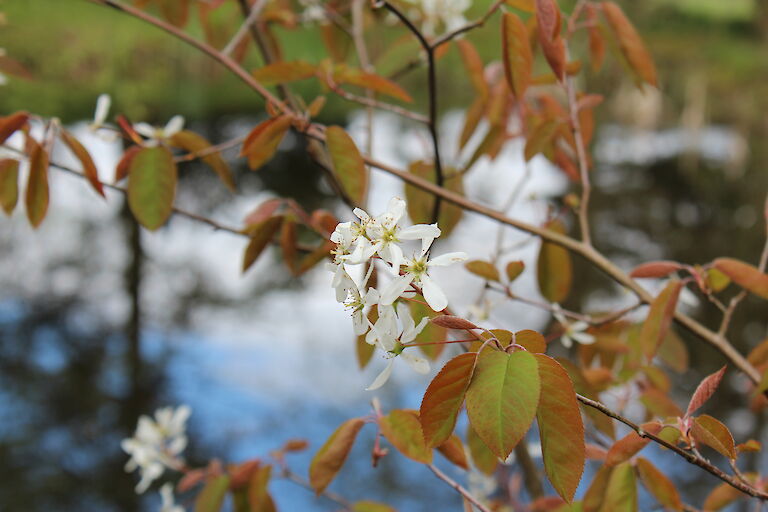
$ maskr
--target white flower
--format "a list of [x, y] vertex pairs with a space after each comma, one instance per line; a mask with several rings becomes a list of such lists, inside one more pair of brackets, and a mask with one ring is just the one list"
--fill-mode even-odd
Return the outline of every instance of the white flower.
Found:
[[103, 126], [106, 121], [111, 105], [111, 97], [107, 94], [102, 94], [98, 96], [93, 121], [89, 124], [89, 128], [91, 131], [95, 131], [103, 127]]
[[136, 488], [136, 493], [143, 493], [153, 481], [162, 475], [166, 467], [177, 468], [182, 462], [179, 456], [187, 446], [187, 438], [185, 432], [186, 421], [192, 411], [186, 404], [177, 408], [169, 407], [156, 410], [154, 419], [144, 415], [140, 417], [134, 436], [123, 440], [120, 447], [131, 456], [125, 467], [126, 471], [131, 472], [138, 468], [141, 474], [141, 479]]
[[182, 130], [184, 126], [185, 120], [183, 116], [177, 115], [171, 118], [163, 128], [155, 127], [143, 122], [133, 125], [134, 130], [141, 135], [147, 138], [151, 142], [156, 144], [163, 140], [167, 139], [171, 137]]
[[379, 347], [383, 349], [390, 358], [384, 370], [380, 373], [366, 390], [370, 391], [380, 388], [389, 378], [392, 372], [395, 358], [400, 357], [415, 371], [421, 374], [429, 373], [430, 367], [429, 363], [425, 358], [414, 355], [410, 352], [406, 352], [404, 345], [413, 341], [424, 328], [429, 321], [428, 317], [422, 318], [418, 325], [415, 324], [410, 312], [409, 306], [400, 302], [397, 306], [397, 315], [402, 327], [399, 337], [395, 339], [388, 336], [378, 340]]
[[361, 335], [366, 333], [370, 327], [370, 323], [364, 312], [365, 306], [372, 306], [377, 304], [379, 299], [379, 292], [374, 288], [369, 288], [364, 296], [356, 285], [349, 288], [349, 298], [345, 303], [348, 309], [352, 309], [353, 324], [355, 335]]
[[471, 0], [409, 0], [414, 4], [421, 7], [423, 14], [422, 32], [428, 36], [434, 36], [438, 26], [441, 22], [444, 26], [444, 30], [449, 32], [459, 28], [467, 23], [464, 13], [471, 5]]
[[553, 315], [558, 322], [563, 326], [564, 331], [560, 339], [563, 344], [566, 348], [570, 348], [575, 340], [579, 344], [587, 345], [594, 343], [596, 340], [594, 336], [585, 332], [589, 327], [589, 323], [582, 321], [571, 323], [565, 318], [559, 305], [555, 303], [553, 306]]
[[185, 509], [180, 505], [176, 505], [175, 502], [173, 492], [173, 487], [171, 483], [167, 483], [162, 486], [160, 490], [161, 498], [162, 502], [160, 512], [185, 512]]
[[337, 302], [342, 303], [348, 298], [349, 290], [356, 287], [355, 283], [346, 271], [345, 267], [342, 263], [338, 264], [328, 263], [327, 268], [333, 273], [333, 277], [331, 285], [336, 291], [336, 298]]
[[423, 251], [420, 256], [404, 260], [404, 275], [397, 277], [386, 286], [381, 292], [380, 302], [385, 305], [393, 303], [413, 282], [420, 283], [422, 287], [422, 293], [429, 306], [435, 311], [441, 311], [447, 307], [447, 298], [442, 290], [427, 273], [430, 267], [439, 266], [445, 266], [466, 260], [468, 256], [463, 252], [455, 252], [447, 253], [429, 260], [427, 256]]

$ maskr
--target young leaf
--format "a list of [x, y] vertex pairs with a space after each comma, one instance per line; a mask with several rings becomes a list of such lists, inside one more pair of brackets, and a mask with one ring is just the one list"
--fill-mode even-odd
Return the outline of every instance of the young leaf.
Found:
[[382, 435], [404, 455], [420, 463], [429, 464], [432, 462], [432, 450], [425, 443], [418, 414], [414, 411], [404, 410], [392, 410], [388, 415], [380, 419], [379, 423]]
[[[641, 437], [634, 430], [624, 437], [614, 443], [608, 452], [605, 463], [606, 466], [615, 466], [628, 460], [645, 447], [650, 442], [650, 438]], [[662, 426], [659, 422], [652, 422], [641, 425], [642, 430], [655, 435], [661, 430]]]
[[649, 360], [653, 358], [657, 351], [659, 346], [666, 336], [672, 322], [678, 299], [680, 293], [682, 288], [682, 281], [673, 278], [652, 302], [646, 319], [640, 331], [640, 343], [644, 353]]
[[682, 264], [672, 261], [655, 261], [642, 264], [638, 266], [630, 272], [630, 277], [637, 278], [663, 278], [683, 268]]
[[703, 415], [694, 418], [691, 433], [696, 441], [709, 446], [727, 458], [734, 459], [736, 458], [735, 444], [732, 436], [728, 428], [714, 417], [707, 415]]
[[559, 495], [568, 502], [572, 501], [584, 469], [585, 457], [584, 429], [573, 385], [566, 371], [554, 360], [542, 354], [536, 354], [541, 382], [540, 400], [536, 415], [539, 428], [544, 465], [548, 478]]
[[726, 483], [722, 483], [714, 488], [711, 493], [707, 496], [703, 505], [703, 510], [710, 512], [714, 512], [720, 510], [733, 503], [739, 499], [746, 496], [739, 490]]
[[528, 352], [539, 354], [546, 352], [547, 344], [546, 340], [543, 335], [536, 331], [527, 329], [515, 332], [513, 337], [514, 343], [525, 347]]
[[113, 183], [117, 183], [127, 177], [129, 173], [131, 163], [133, 159], [139, 152], [143, 148], [140, 146], [132, 146], [126, 149], [115, 169], [115, 174]]
[[530, 161], [533, 157], [540, 153], [545, 153], [552, 145], [553, 139], [561, 125], [560, 121], [553, 119], [543, 121], [536, 125], [532, 132], [527, 138], [524, 149], [524, 155], [526, 162]]
[[528, 31], [525, 25], [517, 15], [512, 13], [504, 13], [502, 20], [503, 59], [506, 78], [511, 91], [518, 100], [522, 99], [526, 90], [530, 83], [533, 63], [533, 58]]
[[519, 277], [524, 270], [525, 266], [523, 261], [512, 261], [507, 264], [506, 269], [506, 274], [508, 279], [510, 283]]
[[361, 70], [345, 66], [338, 66], [334, 71], [333, 79], [339, 84], [346, 83], [368, 89], [378, 93], [390, 96], [403, 102], [409, 103], [413, 101], [410, 95], [400, 86], [396, 83], [388, 79], [376, 74], [365, 72]]
[[600, 511], [604, 501], [609, 481], [614, 468], [602, 464], [593, 479], [582, 500], [582, 506], [583, 512], [596, 512]]
[[727, 367], [723, 366], [720, 370], [704, 378], [697, 387], [689, 403], [685, 416], [689, 417], [707, 401], [713, 395], [720, 383], [723, 377]]
[[291, 125], [291, 118], [288, 116], [281, 116], [269, 119], [256, 126], [249, 134], [243, 143], [240, 156], [246, 156], [250, 170], [257, 170], [273, 157], [278, 147]]
[[0, 117], [0, 144], [3, 144], [14, 133], [26, 124], [29, 118], [29, 114], [26, 112], [18, 112], [4, 117]]
[[613, 2], [602, 2], [603, 12], [617, 39], [622, 52], [630, 66], [640, 79], [653, 86], [657, 86], [657, 78], [655, 66], [652, 58], [640, 36], [632, 24], [618, 5]]
[[469, 471], [469, 466], [464, 446], [460, 438], [453, 433], [448, 439], [437, 447], [437, 450], [447, 459], [454, 464], [463, 469]]
[[538, 34], [539, 42], [546, 59], [558, 80], [562, 81], [565, 77], [566, 67], [566, 59], [564, 43], [560, 36], [561, 24], [561, 14], [558, 6], [555, 0], [536, 0], [536, 18], [538, 25]]
[[303, 61], [290, 61], [286, 62], [275, 62], [253, 71], [252, 76], [263, 85], [269, 86], [287, 83], [309, 78], [315, 76], [317, 69], [316, 65]]
[[[429, 322], [413, 341], [415, 343], [432, 343], [437, 340], [445, 340], [448, 336], [448, 329], [433, 322]], [[418, 319], [425, 317], [430, 317], [435, 314], [428, 305], [424, 303], [425, 299], [421, 295], [416, 295], [413, 301], [408, 304], [413, 318]], [[445, 344], [429, 344], [427, 345], [420, 345], [419, 348], [424, 355], [431, 360], [436, 360], [442, 353], [446, 346]]]
[[499, 272], [493, 264], [489, 262], [480, 260], [473, 260], [465, 263], [465, 268], [470, 272], [486, 280], [496, 282], [500, 281], [500, 276]]
[[494, 350], [485, 350], [479, 355], [473, 376], [466, 394], [467, 413], [473, 428], [480, 438], [498, 458], [505, 459], [523, 437], [534, 419], [539, 402], [540, 384], [537, 360], [532, 354], [522, 351], [509, 354]]
[[345, 192], [354, 204], [363, 204], [367, 193], [369, 176], [363, 159], [357, 147], [351, 137], [340, 126], [329, 126], [326, 131], [326, 142], [333, 164], [335, 174]]
[[248, 502], [250, 507], [249, 512], [275, 512], [275, 506], [273, 500], [268, 491], [268, 485], [270, 480], [272, 466], [266, 465], [257, 468], [252, 474], [249, 482], [247, 491], [248, 495]]
[[194, 512], [218, 512], [221, 508], [229, 486], [230, 478], [226, 475], [219, 475], [207, 481], [202, 490], [200, 491], [195, 500]]
[[[211, 143], [199, 134], [187, 130], [183, 130], [173, 135], [170, 140], [173, 145], [193, 154], [204, 151], [211, 147]], [[214, 152], [201, 157], [202, 161], [212, 168], [224, 185], [231, 191], [235, 191], [235, 184], [229, 166], [224, 160], [219, 152]]]
[[0, 159], [0, 205], [7, 215], [11, 215], [18, 201], [18, 186], [19, 162], [12, 159]]
[[84, 174], [87, 179], [96, 192], [103, 197], [105, 197], [103, 186], [98, 176], [98, 172], [94, 163], [90, 155], [82, 144], [71, 134], [66, 130], [62, 128], [60, 131], [61, 138], [74, 154], [81, 163]]
[[49, 187], [48, 178], [49, 158], [47, 153], [37, 141], [28, 136], [27, 140], [29, 163], [29, 173], [25, 197], [25, 204], [29, 221], [31, 225], [35, 228], [39, 226], [45, 217], [49, 203]]
[[608, 511], [637, 512], [638, 508], [637, 491], [636, 480], [634, 470], [629, 462], [625, 462], [613, 468], [607, 485], [601, 510]]
[[714, 261], [714, 267], [720, 271], [741, 287], [764, 299], [768, 299], [768, 275], [753, 266], [738, 260], [730, 258], [719, 258]]
[[361, 428], [365, 422], [360, 418], [353, 418], [342, 423], [332, 434], [315, 455], [310, 464], [309, 472], [310, 484], [318, 495], [323, 492], [335, 477], [343, 465]]
[[425, 442], [428, 447], [432, 448], [441, 444], [449, 438], [455, 427], [456, 421], [474, 370], [477, 358], [477, 353], [472, 352], [459, 355], [447, 362], [429, 385], [425, 393], [421, 404], [419, 416]]
[[637, 459], [636, 466], [640, 479], [645, 487], [664, 508], [677, 511], [683, 510], [682, 501], [676, 488], [672, 482], [647, 459], [641, 457]]
[[468, 73], [473, 86], [479, 97], [486, 98], [489, 93], [487, 84], [485, 81], [483, 63], [476, 49], [468, 39], [457, 39], [456, 43], [459, 49], [463, 63]]
[[497, 458], [480, 438], [473, 428], [471, 424], [467, 425], [467, 445], [474, 465], [478, 470], [487, 475], [491, 475], [495, 472], [498, 462]]
[[605, 44], [602, 31], [598, 20], [596, 10], [593, 4], [587, 4], [586, 9], [586, 18], [589, 25], [588, 29], [589, 41], [589, 49], [591, 65], [593, 72], [599, 71], [602, 67], [605, 55]]
[[128, 205], [139, 223], [149, 230], [156, 230], [166, 222], [172, 212], [177, 182], [177, 168], [170, 151], [162, 146], [142, 148], [133, 158], [130, 165], [128, 184]]
[[436, 325], [450, 329], [462, 330], [479, 329], [479, 327], [467, 320], [459, 317], [448, 315], [439, 315], [432, 318], [431, 322]]
[[250, 241], [245, 251], [243, 260], [242, 271], [246, 272], [267, 246], [281, 226], [284, 217], [280, 215], [271, 217], [261, 222], [248, 227], [248, 233], [250, 237]]
[[[570, 253], [565, 249], [550, 242], [543, 241], [541, 247], [537, 262], [537, 275], [540, 292], [548, 301], [559, 303], [564, 301], [569, 293], [572, 281], [572, 267]], [[547, 225], [548, 229], [557, 233], [565, 234], [565, 226], [558, 220], [554, 220]]]

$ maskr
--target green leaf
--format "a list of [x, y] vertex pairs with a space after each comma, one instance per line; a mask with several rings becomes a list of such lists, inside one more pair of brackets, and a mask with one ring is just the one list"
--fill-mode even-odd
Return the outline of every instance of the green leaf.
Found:
[[498, 464], [498, 459], [485, 444], [480, 438], [470, 424], [468, 424], [466, 438], [467, 436], [467, 445], [474, 465], [478, 470], [487, 475], [493, 474]]
[[612, 512], [616, 511], [627, 512], [636, 512], [638, 509], [636, 480], [634, 470], [629, 462], [625, 462], [613, 468], [606, 489], [601, 509], [601, 512]]
[[263, 85], [268, 86], [288, 83], [313, 77], [317, 71], [317, 66], [313, 64], [303, 61], [290, 61], [286, 62], [275, 62], [253, 71], [252, 76]]
[[720, 258], [714, 261], [714, 267], [728, 277], [734, 282], [743, 288], [764, 299], [768, 299], [768, 275], [753, 266], [738, 260], [730, 258]]
[[18, 201], [18, 186], [19, 162], [12, 159], [0, 159], [0, 205], [7, 215], [11, 215]]
[[[409, 184], [405, 184], [405, 198], [407, 203], [408, 215], [413, 223], [433, 223], [434, 195]], [[464, 211], [458, 206], [442, 201], [438, 223], [443, 236], [449, 236], [462, 217]], [[432, 183], [437, 182], [434, 167], [431, 163], [421, 161], [415, 161], [409, 167], [409, 172]], [[449, 173], [447, 168], [444, 183], [445, 188], [460, 195], [464, 194], [462, 175], [457, 172]]]
[[207, 481], [205, 485], [197, 496], [195, 501], [194, 512], [218, 512], [221, 508], [229, 486], [230, 478], [226, 475], [219, 475]]
[[380, 503], [372, 501], [365, 500], [356, 502], [352, 505], [352, 512], [396, 512], [396, 509], [385, 504]]
[[595, 475], [582, 500], [582, 507], [584, 512], [596, 512], [600, 511], [603, 504], [613, 468], [608, 466], [602, 465]]
[[260, 255], [272, 239], [280, 227], [283, 221], [283, 215], [278, 215], [266, 219], [256, 224], [248, 226], [247, 231], [251, 238], [244, 254], [242, 269], [243, 272], [247, 271]]
[[[193, 154], [199, 153], [207, 150], [212, 146], [210, 142], [199, 134], [187, 130], [183, 130], [173, 135], [170, 140], [171, 144]], [[202, 161], [212, 168], [224, 185], [231, 191], [235, 191], [235, 184], [229, 166], [224, 160], [218, 151], [201, 156]]]
[[479, 260], [473, 260], [465, 263], [465, 267], [469, 272], [489, 281], [500, 282], [500, 274], [497, 268], [490, 262]]
[[143, 148], [133, 157], [130, 166], [128, 184], [128, 199], [129, 207], [140, 224], [150, 230], [156, 230], [164, 224], [172, 213], [177, 181], [177, 168], [170, 151], [166, 147], [159, 146]]
[[344, 129], [338, 126], [331, 126], [326, 129], [326, 142], [333, 164], [334, 172], [344, 191], [354, 204], [361, 205], [365, 200], [368, 188], [369, 175], [362, 157], [354, 142]]
[[533, 58], [528, 31], [525, 25], [517, 15], [512, 13], [504, 13], [502, 23], [503, 59], [507, 82], [515, 97], [521, 100], [531, 80]]
[[281, 116], [264, 121], [256, 126], [249, 134], [243, 143], [240, 156], [246, 156], [250, 170], [257, 170], [260, 168], [274, 156], [280, 144], [291, 125], [292, 121], [289, 116]]
[[477, 353], [472, 352], [459, 355], [449, 361], [445, 365], [429, 384], [422, 401], [419, 416], [425, 441], [428, 447], [433, 448], [445, 442], [451, 435], [454, 429], [458, 415], [471, 379], [477, 358]]
[[97, 193], [103, 197], [105, 197], [103, 186], [99, 179], [96, 167], [90, 155], [82, 144], [69, 132], [62, 128], [60, 131], [61, 140], [66, 144], [81, 163], [84, 175]]
[[357, 436], [365, 421], [360, 418], [353, 418], [342, 423], [332, 434], [312, 459], [309, 470], [310, 484], [318, 495], [323, 492], [335, 477], [346, 460]]
[[[552, 243], [543, 240], [537, 262], [537, 275], [539, 288], [542, 295], [551, 302], [558, 303], [563, 302], [569, 294], [572, 281], [572, 267], [570, 253], [565, 249]], [[564, 234], [566, 230], [561, 221], [555, 220], [547, 224], [547, 229], [560, 234]]]
[[[433, 322], [428, 322], [422, 331], [416, 337], [412, 343], [429, 343], [438, 340], [446, 340], [448, 337], [448, 329]], [[408, 303], [411, 314], [414, 319], [420, 319], [424, 317], [431, 317], [435, 315], [430, 307], [425, 303], [425, 299], [420, 295], [414, 295], [414, 301]], [[420, 345], [419, 348], [424, 355], [431, 360], [436, 360], [442, 353], [447, 345], [443, 344], [432, 344], [430, 345]]]
[[646, 319], [641, 329], [639, 341], [644, 353], [649, 360], [654, 357], [660, 345], [665, 338], [672, 322], [674, 315], [678, 299], [682, 288], [682, 281], [673, 278], [652, 302]]
[[29, 163], [29, 173], [25, 197], [25, 202], [28, 218], [32, 226], [36, 228], [40, 225], [45, 217], [49, 204], [49, 187], [48, 178], [49, 158], [47, 153], [38, 142], [31, 138], [27, 139]]
[[430, 448], [426, 446], [422, 432], [418, 414], [416, 411], [402, 410], [393, 410], [387, 415], [380, 419], [379, 423], [382, 435], [400, 451], [404, 455], [420, 463], [429, 464], [432, 462], [432, 452]]
[[538, 409], [536, 415], [539, 428], [544, 466], [548, 477], [554, 488], [563, 499], [570, 503], [573, 499], [584, 469], [585, 457], [584, 429], [573, 385], [566, 371], [553, 359], [542, 354], [536, 354], [541, 382], [541, 389]]
[[268, 491], [268, 486], [271, 476], [271, 466], [267, 465], [258, 467], [252, 475], [248, 484], [247, 492], [248, 496], [248, 502], [250, 507], [249, 512], [275, 512], [276, 508], [272, 498]]
[[510, 354], [494, 350], [485, 350], [479, 355], [473, 376], [466, 395], [467, 413], [474, 430], [493, 453], [500, 459], [505, 459], [524, 436], [535, 417], [540, 395], [540, 382], [537, 360], [531, 353], [521, 351]]
[[727, 427], [718, 420], [711, 416], [707, 415], [702, 415], [694, 419], [691, 429], [691, 433], [696, 441], [709, 446], [727, 458], [732, 459], [736, 458], [735, 444], [732, 435]]
[[659, 503], [667, 509], [677, 510], [683, 510], [681, 499], [677, 490], [672, 482], [648, 460], [641, 457], [637, 459], [636, 466], [640, 478], [644, 486], [654, 497]]

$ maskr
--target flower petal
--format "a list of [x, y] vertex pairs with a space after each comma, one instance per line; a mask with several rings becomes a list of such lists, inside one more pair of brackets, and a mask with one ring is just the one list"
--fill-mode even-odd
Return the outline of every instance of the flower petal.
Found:
[[438, 312], [444, 310], [448, 304], [447, 298], [442, 290], [426, 273], [421, 276], [422, 289], [423, 295], [428, 304], [433, 310]]
[[394, 361], [394, 357], [388, 361], [387, 365], [384, 369], [365, 390], [368, 391], [376, 390], [385, 384], [391, 375], [393, 367]]
[[155, 136], [155, 128], [147, 123], [141, 122], [133, 125], [133, 129], [138, 133], [143, 136], [147, 138], [153, 139]]
[[418, 373], [422, 374], [426, 374], [430, 372], [430, 367], [429, 363], [425, 358], [414, 355], [408, 352], [403, 352], [400, 356], [412, 369]]
[[169, 138], [182, 130], [185, 124], [185, 120], [183, 116], [179, 115], [174, 115], [168, 122], [163, 129], [163, 133], [164, 137]]
[[570, 337], [575, 341], [581, 344], [586, 345], [592, 344], [597, 340], [594, 336], [588, 333], [582, 332], [571, 332]]
[[391, 305], [410, 285], [414, 279], [415, 275], [409, 273], [404, 275], [396, 277], [381, 290], [380, 304], [385, 305]]
[[465, 252], [451, 252], [439, 256], [429, 260], [427, 264], [429, 266], [445, 266], [461, 262], [466, 260], [468, 256]]

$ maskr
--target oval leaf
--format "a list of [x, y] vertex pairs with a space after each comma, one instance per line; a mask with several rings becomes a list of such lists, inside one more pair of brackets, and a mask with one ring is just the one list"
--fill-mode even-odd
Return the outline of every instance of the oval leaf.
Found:
[[207, 481], [203, 488], [196, 497], [194, 509], [195, 512], [218, 512], [221, 508], [230, 484], [230, 478], [226, 475], [219, 475]]
[[643, 41], [633, 25], [626, 16], [620, 7], [613, 2], [603, 2], [602, 9], [619, 43], [622, 53], [632, 69], [642, 81], [646, 82], [653, 86], [657, 86], [657, 77], [654, 62]]
[[683, 265], [673, 261], [655, 261], [642, 264], [638, 266], [630, 273], [630, 277], [637, 278], [662, 278], [667, 276], [672, 273], [682, 269]]
[[637, 512], [638, 508], [637, 490], [635, 474], [633, 469], [628, 461], [615, 467], [611, 473], [605, 492], [601, 510], [606, 511]]
[[524, 262], [522, 261], [512, 261], [507, 264], [506, 269], [507, 279], [511, 282], [521, 275], [525, 267]]
[[[210, 142], [202, 136], [196, 133], [187, 130], [183, 130], [173, 135], [170, 140], [173, 145], [191, 153], [190, 158], [198, 156], [196, 154], [207, 150], [212, 146]], [[235, 191], [235, 184], [228, 165], [221, 156], [220, 152], [215, 152], [206, 154], [201, 157], [202, 161], [212, 168], [219, 178], [229, 190]]]
[[448, 440], [438, 446], [437, 449], [446, 459], [465, 470], [469, 470], [468, 462], [463, 444], [458, 436], [453, 433], [448, 439]]
[[14, 133], [26, 124], [29, 118], [29, 114], [26, 112], [18, 112], [4, 117], [0, 117], [0, 144], [2, 144]]
[[474, 465], [478, 470], [487, 475], [493, 475], [498, 464], [498, 459], [485, 444], [480, 438], [470, 424], [468, 424], [467, 431], [467, 445]]
[[94, 163], [90, 155], [85, 148], [74, 136], [62, 128], [60, 134], [62, 139], [81, 163], [84, 174], [91, 185], [98, 194], [105, 198], [103, 186], [98, 176], [98, 172]]
[[465, 268], [470, 272], [489, 281], [493, 281], [497, 282], [500, 281], [500, 276], [499, 272], [493, 264], [489, 262], [480, 260], [473, 260], [465, 263]]
[[707, 415], [702, 415], [695, 418], [691, 429], [691, 433], [695, 440], [712, 448], [727, 458], [732, 459], [736, 458], [735, 444], [732, 435], [727, 427], [718, 420], [711, 416]]
[[12, 159], [0, 159], [0, 205], [7, 215], [11, 215], [18, 201], [18, 186], [19, 162]]
[[[537, 275], [539, 288], [542, 295], [551, 302], [559, 303], [564, 301], [569, 293], [572, 281], [572, 267], [570, 253], [565, 249], [552, 243], [543, 240], [537, 262]], [[565, 234], [565, 227], [558, 219], [550, 223], [546, 228], [561, 234]]]
[[480, 438], [498, 458], [505, 459], [524, 436], [535, 417], [540, 395], [540, 382], [537, 360], [532, 354], [522, 351], [510, 354], [494, 350], [486, 350], [479, 355], [473, 376], [466, 395], [467, 412], [473, 428]]
[[448, 315], [438, 315], [431, 319], [432, 323], [445, 328], [460, 330], [464, 330], [479, 329], [479, 327], [469, 321], [459, 317]]
[[256, 126], [249, 134], [243, 143], [240, 156], [246, 156], [250, 170], [257, 170], [273, 157], [286, 133], [290, 127], [292, 122], [290, 116], [282, 116], [269, 119]]
[[29, 173], [25, 197], [25, 204], [29, 221], [32, 226], [36, 228], [40, 225], [45, 217], [49, 203], [49, 187], [48, 178], [49, 158], [47, 152], [34, 139], [28, 138], [27, 141], [29, 160]]
[[688, 417], [705, 403], [712, 395], [716, 390], [722, 379], [726, 370], [726, 366], [723, 366], [720, 370], [704, 378], [698, 386], [693, 395], [689, 403], [685, 416]]
[[743, 288], [764, 299], [768, 299], [768, 275], [753, 266], [738, 260], [730, 258], [720, 258], [714, 261], [714, 266], [733, 281]]
[[530, 330], [523, 330], [515, 332], [513, 339], [515, 343], [524, 347], [530, 352], [543, 354], [546, 350], [547, 346], [547, 342], [543, 335], [536, 331]]
[[653, 358], [657, 351], [659, 346], [666, 336], [672, 322], [677, 303], [682, 287], [682, 281], [676, 279], [672, 279], [653, 301], [650, 306], [648, 315], [640, 331], [639, 340], [644, 353], [649, 360]]
[[367, 193], [369, 176], [363, 159], [357, 147], [351, 137], [340, 126], [329, 126], [326, 131], [326, 142], [332, 161], [335, 173], [344, 191], [354, 204], [363, 204]]
[[166, 222], [172, 212], [177, 180], [177, 169], [170, 151], [164, 146], [142, 148], [133, 158], [130, 165], [128, 185], [128, 199], [129, 207], [140, 224], [150, 230], [156, 230]]
[[349, 453], [360, 430], [364, 424], [364, 420], [360, 418], [353, 418], [342, 423], [332, 434], [312, 459], [309, 470], [310, 484], [318, 495], [323, 492], [334, 478], [343, 465]]
[[456, 43], [459, 49], [463, 63], [468, 73], [473, 86], [479, 97], [485, 98], [489, 95], [488, 86], [485, 81], [484, 72], [484, 67], [481, 58], [473, 44], [468, 39], [457, 39]]
[[531, 80], [533, 58], [528, 31], [525, 25], [517, 15], [512, 13], [504, 13], [502, 20], [503, 57], [505, 73], [508, 85], [516, 98], [522, 98]]
[[660, 471], [646, 459], [642, 458], [638, 458], [636, 465], [640, 479], [645, 487], [656, 499], [659, 503], [667, 509], [677, 510], [683, 510], [681, 499], [677, 490], [673, 483]]
[[429, 464], [432, 462], [432, 451], [425, 443], [418, 414], [414, 411], [404, 410], [393, 410], [386, 416], [380, 419], [379, 423], [382, 435], [400, 451], [404, 455], [420, 463]]
[[252, 72], [252, 76], [263, 85], [269, 86], [287, 83], [309, 78], [315, 75], [318, 67], [305, 61], [291, 61], [289, 62], [275, 62], [260, 68]]
[[554, 360], [542, 354], [536, 354], [541, 385], [540, 400], [536, 416], [539, 428], [544, 466], [548, 477], [554, 488], [563, 499], [570, 503], [573, 499], [584, 469], [585, 457], [584, 428], [573, 385], [566, 371]]
[[449, 361], [445, 365], [430, 383], [424, 395], [420, 409], [420, 420], [425, 442], [431, 448], [439, 445], [446, 441], [454, 430], [458, 414], [464, 401], [465, 394], [471, 380], [477, 357], [476, 353], [472, 352], [459, 355]]
[[251, 238], [249, 243], [245, 251], [243, 259], [242, 271], [245, 272], [257, 259], [272, 239], [281, 226], [283, 220], [283, 216], [275, 216], [248, 227], [248, 232]]
[[[615, 442], [608, 452], [605, 461], [605, 466], [615, 466], [628, 460], [645, 447], [650, 442], [650, 438], [641, 437], [634, 430], [624, 437]], [[662, 426], [659, 422], [645, 423], [640, 427], [645, 431], [649, 432], [655, 435], [661, 430]]]

